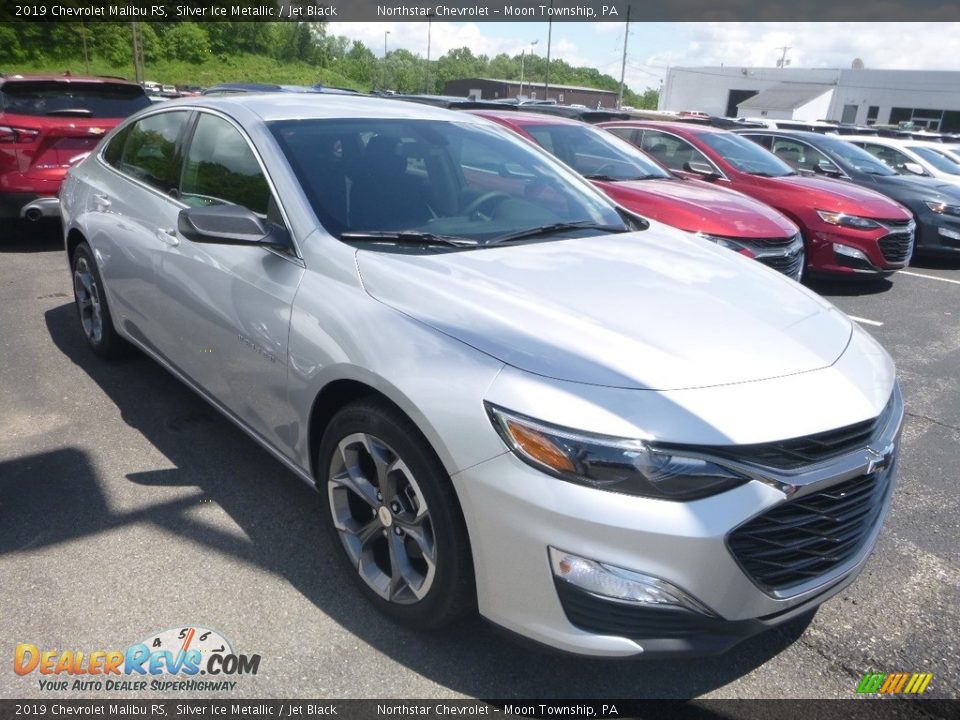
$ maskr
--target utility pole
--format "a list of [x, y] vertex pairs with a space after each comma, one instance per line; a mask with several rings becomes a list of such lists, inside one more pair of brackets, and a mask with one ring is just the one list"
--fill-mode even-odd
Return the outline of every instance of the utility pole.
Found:
[[86, 37], [86, 32], [85, 23], [81, 21], [81, 32], [82, 46], [85, 65], [85, 74], [89, 76], [90, 75], [89, 60]]
[[628, 4], [627, 12], [622, 61], [621, 71], [620, 86], [617, 104], [618, 111], [622, 106], [624, 92], [625, 76], [625, 68], [627, 56], [627, 51], [630, 26], [630, 15], [632, 6]]
[[383, 71], [383, 89], [386, 90], [387, 88], [388, 73], [387, 62], [387, 38], [390, 33], [389, 30], [384, 32], [384, 48]]
[[[520, 86], [519, 88], [518, 99], [522, 99], [523, 92], [524, 78], [524, 68], [525, 52], [525, 48], [523, 48], [521, 56], [521, 65]], [[538, 38], [530, 43], [531, 51], [531, 55], [535, 54], [533, 48], [538, 42]]]
[[141, 63], [141, 53], [137, 27], [137, 22], [131, 22], [131, 33], [133, 60], [135, 79], [138, 84], [142, 84], [145, 79], [143, 75]]
[[550, 67], [551, 46], [552, 34], [552, 18], [553, 0], [550, 1], [550, 19], [548, 21], [548, 39], [546, 63], [546, 70], [544, 90], [544, 100], [548, 100]]
[[786, 67], [790, 61], [786, 57], [788, 49], [789, 50], [793, 48], [790, 46], [784, 46], [776, 48], [782, 50], [781, 58], [777, 61], [776, 66], [780, 68]]
[[430, 10], [427, 14], [428, 28], [427, 63], [426, 72], [425, 93], [434, 95], [435, 89], [430, 86], [431, 74], [431, 39], [432, 19], [436, 14], [434, 10]]

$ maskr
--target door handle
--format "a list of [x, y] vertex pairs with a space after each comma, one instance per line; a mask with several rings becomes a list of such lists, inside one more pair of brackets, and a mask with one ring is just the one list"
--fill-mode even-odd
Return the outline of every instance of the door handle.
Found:
[[93, 194], [94, 204], [96, 209], [101, 211], [109, 209], [111, 205], [109, 198], [103, 194]]
[[179, 238], [175, 229], [171, 228], [164, 228], [156, 230], [156, 236], [163, 242], [174, 247], [178, 246], [180, 242]]

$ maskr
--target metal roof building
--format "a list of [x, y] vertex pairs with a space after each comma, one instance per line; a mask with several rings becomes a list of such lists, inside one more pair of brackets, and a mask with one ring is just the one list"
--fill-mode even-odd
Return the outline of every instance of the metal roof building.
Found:
[[910, 122], [934, 130], [960, 132], [960, 71], [890, 70], [873, 69], [761, 68], [738, 67], [677, 67], [668, 70], [660, 97], [659, 109], [674, 111], [702, 111], [712, 115], [732, 117], [761, 117], [773, 119], [825, 120], [866, 125]]

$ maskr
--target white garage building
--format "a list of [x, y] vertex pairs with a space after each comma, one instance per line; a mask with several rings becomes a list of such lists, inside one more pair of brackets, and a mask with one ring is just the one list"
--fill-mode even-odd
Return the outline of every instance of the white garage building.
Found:
[[763, 117], [772, 119], [827, 120], [868, 125], [910, 121], [934, 130], [960, 132], [960, 71], [722, 67], [676, 67], [668, 70], [660, 96], [659, 109], [674, 111], [701, 111], [712, 115], [732, 117]]

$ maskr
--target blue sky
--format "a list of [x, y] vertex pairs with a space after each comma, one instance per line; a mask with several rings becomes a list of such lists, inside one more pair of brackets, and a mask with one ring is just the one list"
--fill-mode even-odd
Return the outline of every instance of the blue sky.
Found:
[[[849, 67], [854, 58], [860, 57], [868, 68], [933, 69], [960, 69], [960, 23], [745, 23], [703, 22], [699, 23], [631, 23], [628, 48], [627, 83], [635, 91], [658, 86], [668, 66], [721, 65], [774, 66], [783, 46], [789, 46], [787, 57], [795, 67]], [[547, 23], [433, 23], [431, 34], [431, 56], [435, 58], [453, 48], [468, 46], [476, 54], [518, 53], [537, 39], [533, 51], [540, 56], [546, 53]], [[553, 24], [552, 57], [561, 58], [574, 65], [587, 65], [619, 78], [625, 23], [557, 23]], [[388, 48], [402, 47], [426, 57], [428, 25], [424, 22], [397, 22], [393, 23], [330, 23], [331, 32], [364, 41], [378, 56], [383, 54], [384, 31], [389, 31]]]

